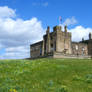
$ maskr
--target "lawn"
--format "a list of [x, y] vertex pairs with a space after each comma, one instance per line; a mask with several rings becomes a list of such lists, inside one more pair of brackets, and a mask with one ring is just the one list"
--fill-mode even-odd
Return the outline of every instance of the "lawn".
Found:
[[0, 92], [92, 92], [92, 60], [88, 59], [53, 59], [38, 59], [36, 60], [0, 60]]

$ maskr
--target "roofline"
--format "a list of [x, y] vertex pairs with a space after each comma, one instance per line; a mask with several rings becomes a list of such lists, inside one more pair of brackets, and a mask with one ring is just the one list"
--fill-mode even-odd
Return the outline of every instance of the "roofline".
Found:
[[36, 44], [40, 44], [44, 41], [41, 41], [34, 43], [29, 46], [31, 46], [38, 45]]

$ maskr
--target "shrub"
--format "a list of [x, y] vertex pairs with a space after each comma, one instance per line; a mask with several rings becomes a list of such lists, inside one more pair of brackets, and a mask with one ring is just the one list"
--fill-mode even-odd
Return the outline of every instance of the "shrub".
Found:
[[59, 91], [57, 92], [68, 92], [67, 87], [64, 85], [62, 85], [59, 89]]
[[54, 83], [51, 79], [48, 84], [49, 87], [53, 86]]
[[89, 74], [87, 75], [86, 76], [87, 79], [92, 79], [92, 74]]
[[88, 83], [92, 83], [92, 79], [86, 79], [87, 84]]
[[79, 81], [84, 80], [80, 77], [81, 76], [75, 75], [73, 76], [73, 80]]
[[88, 74], [86, 77], [86, 82], [88, 83], [92, 83], [92, 74]]

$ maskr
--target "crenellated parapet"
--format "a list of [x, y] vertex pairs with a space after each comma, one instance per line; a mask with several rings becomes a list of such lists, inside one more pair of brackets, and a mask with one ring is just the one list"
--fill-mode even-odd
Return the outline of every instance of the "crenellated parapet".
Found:
[[62, 31], [62, 27], [60, 26], [55, 26], [54, 28], [53, 26], [53, 31]]

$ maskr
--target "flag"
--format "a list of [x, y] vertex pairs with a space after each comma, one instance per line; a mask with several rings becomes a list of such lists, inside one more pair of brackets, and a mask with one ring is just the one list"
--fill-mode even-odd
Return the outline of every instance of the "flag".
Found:
[[62, 21], [62, 17], [60, 15], [59, 17], [59, 21], [61, 22]]
[[60, 25], [62, 21], [62, 17], [60, 16], [59, 16], [59, 23]]

